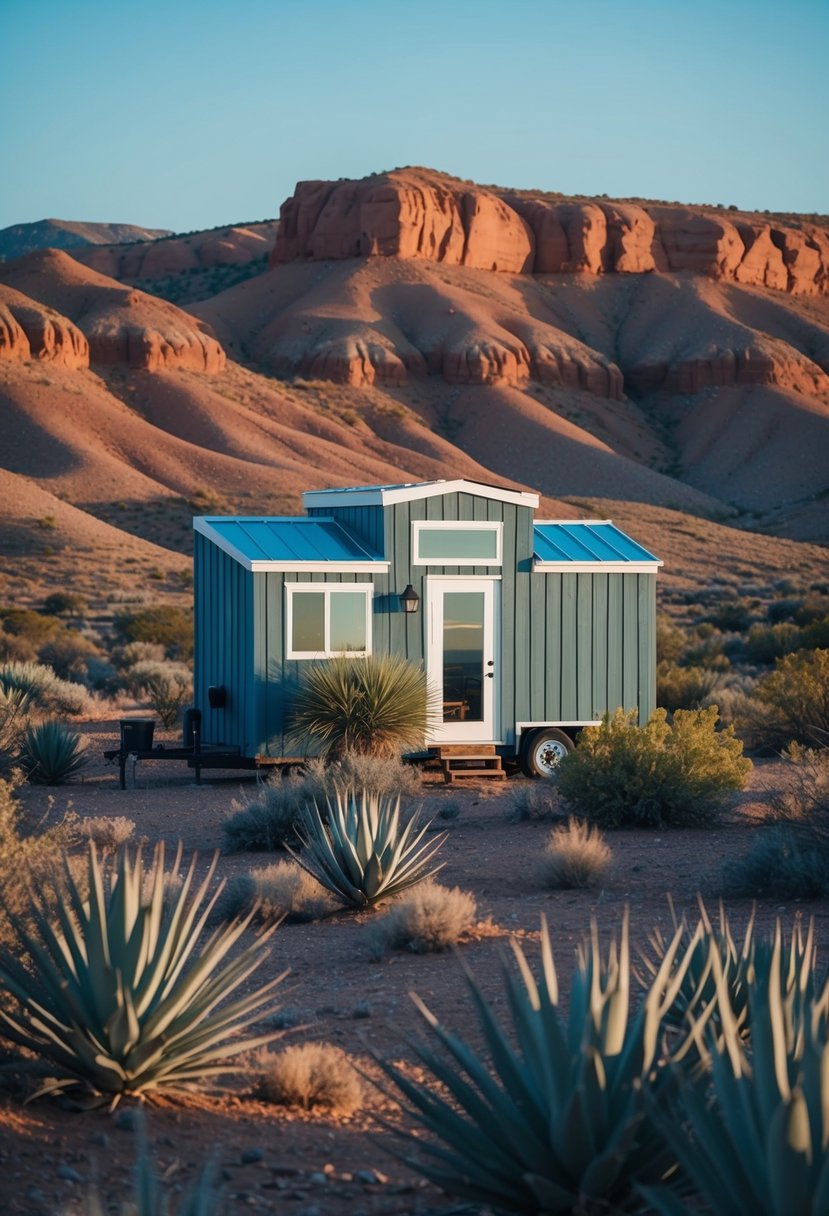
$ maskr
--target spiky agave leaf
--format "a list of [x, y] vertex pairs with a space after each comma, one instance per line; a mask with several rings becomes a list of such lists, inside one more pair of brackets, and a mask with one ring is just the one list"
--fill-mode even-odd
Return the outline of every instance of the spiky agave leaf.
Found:
[[[7, 914], [20, 945], [33, 962], [29, 970], [8, 950], [0, 950], [0, 984], [14, 1000], [12, 1010], [0, 1008], [0, 1020], [5, 1036], [49, 1060], [59, 1076], [40, 1092], [79, 1086], [114, 1104], [125, 1094], [139, 1095], [180, 1088], [191, 1082], [228, 1071], [226, 1061], [275, 1037], [273, 1033], [246, 1039], [237, 1038], [240, 1032], [272, 1011], [271, 995], [284, 973], [248, 994], [229, 999], [270, 954], [268, 930], [254, 943], [228, 957], [251, 922], [252, 914], [217, 928], [202, 945], [199, 941], [222, 884], [208, 897], [217, 862], [216, 855], [203, 881], [194, 889], [197, 858], [193, 858], [179, 890], [173, 895], [165, 890], [164, 844], [156, 847], [147, 896], [141, 852], [123, 851], [108, 869], [102, 868], [94, 844], [90, 842], [87, 868], [88, 898], [84, 899], [67, 865], [59, 885], [62, 896], [52, 913], [34, 891], [27, 915]], [[173, 869], [179, 868], [183, 846], [179, 845]]]
[[[715, 953], [713, 967], [722, 1017], [721, 1034], [708, 1038], [711, 1072], [704, 1083], [682, 1076], [677, 1106], [673, 1111], [653, 1110], [653, 1116], [701, 1198], [715, 1216], [739, 1216], [747, 1211], [760, 1216], [818, 1216], [829, 1210], [829, 981], [818, 992], [791, 985], [782, 932], [778, 922], [767, 965], [760, 966], [748, 992], [752, 1047], [750, 1059], [729, 1002], [726, 969]], [[642, 1193], [654, 1209], [669, 1216], [684, 1212], [672, 1193], [648, 1189]]]
[[659, 1092], [666, 1070], [658, 1052], [661, 1025], [675, 993], [674, 964], [681, 945], [678, 933], [640, 1010], [630, 1014], [628, 925], [625, 917], [620, 938], [603, 958], [595, 927], [574, 976], [569, 1019], [559, 1013], [557, 976], [546, 922], [542, 920], [541, 979], [536, 981], [521, 947], [512, 943], [519, 974], [501, 959], [502, 980], [511, 1021], [507, 1028], [499, 1020], [471, 973], [464, 967], [470, 997], [486, 1049], [480, 1056], [459, 1036], [445, 1029], [416, 997], [416, 1004], [443, 1050], [421, 1043], [413, 1044], [420, 1059], [442, 1090], [413, 1081], [391, 1062], [378, 1062], [408, 1103], [408, 1114], [435, 1137], [416, 1141], [423, 1155], [408, 1162], [450, 1194], [509, 1213], [568, 1213], [576, 1211], [623, 1211], [638, 1204], [635, 1184], [665, 1180], [675, 1161], [650, 1121], [644, 1102], [644, 1091]]
[[33, 725], [29, 725], [23, 734], [20, 746], [20, 763], [29, 781], [36, 784], [57, 785], [62, 784], [87, 763], [84, 740], [77, 730], [57, 720], [49, 720]]
[[446, 838], [445, 832], [427, 841], [422, 841], [429, 824], [419, 827], [417, 813], [401, 827], [400, 799], [363, 792], [337, 791], [334, 801], [327, 799], [324, 811], [314, 802], [307, 807], [298, 833], [303, 846], [303, 853], [293, 853], [294, 858], [345, 906], [364, 907], [398, 894], [440, 870], [442, 865], [427, 868]]

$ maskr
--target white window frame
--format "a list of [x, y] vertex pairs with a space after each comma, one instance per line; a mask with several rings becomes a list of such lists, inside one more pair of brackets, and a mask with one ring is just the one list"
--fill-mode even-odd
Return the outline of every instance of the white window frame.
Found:
[[[344, 656], [359, 658], [372, 654], [372, 604], [374, 587], [373, 583], [289, 582], [285, 584], [285, 657], [290, 660], [320, 659]], [[366, 650], [333, 651], [330, 646], [330, 594], [342, 592], [363, 593], [365, 601]], [[324, 594], [324, 649], [320, 651], [299, 651], [293, 649], [293, 605], [295, 593], [307, 593], [310, 592]]]
[[[499, 521], [450, 521], [446, 520], [438, 521], [425, 520], [412, 522], [412, 566], [501, 566], [503, 562], [502, 554], [503, 548], [503, 523]], [[466, 531], [494, 531], [496, 536], [496, 555], [492, 557], [420, 557], [420, 536], [425, 531], [439, 531], [441, 530]]]

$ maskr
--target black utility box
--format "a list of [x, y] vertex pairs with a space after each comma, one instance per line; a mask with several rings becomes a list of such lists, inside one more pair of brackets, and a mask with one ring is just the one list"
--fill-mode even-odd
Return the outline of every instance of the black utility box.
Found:
[[121, 752], [127, 754], [150, 751], [153, 747], [153, 739], [155, 723], [153, 719], [141, 719], [136, 718], [119, 720], [120, 730]]

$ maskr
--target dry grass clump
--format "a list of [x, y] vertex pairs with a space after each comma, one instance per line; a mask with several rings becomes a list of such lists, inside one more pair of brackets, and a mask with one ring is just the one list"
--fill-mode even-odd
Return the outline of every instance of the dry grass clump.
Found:
[[555, 786], [551, 780], [545, 779], [518, 786], [512, 793], [507, 803], [505, 813], [509, 822], [523, 822], [533, 819], [557, 818], [560, 812]]
[[15, 785], [8, 781], [0, 780], [0, 890], [2, 897], [0, 904], [0, 944], [16, 948], [18, 943], [10, 925], [9, 916], [20, 918], [30, 906], [29, 891], [30, 884], [34, 883], [48, 899], [48, 878], [61, 869], [63, 857], [77, 836], [74, 816], [69, 816], [59, 825], [44, 831], [37, 831], [38, 825], [27, 825], [23, 810], [15, 796]]
[[300, 843], [295, 829], [301, 823], [304, 806], [313, 799], [314, 785], [303, 777], [291, 773], [287, 776], [274, 776], [258, 782], [255, 797], [245, 796], [243, 801], [234, 800], [232, 806], [235, 813], [223, 824], [226, 852], [267, 851], [282, 849], [288, 844], [298, 848]]
[[405, 949], [415, 953], [430, 953], [444, 951], [457, 942], [462, 934], [472, 927], [476, 917], [477, 907], [474, 895], [457, 887], [449, 889], [432, 880], [427, 880], [411, 890], [397, 902], [374, 928], [374, 952], [377, 956], [385, 949]]
[[325, 1043], [308, 1043], [288, 1047], [279, 1052], [266, 1052], [260, 1059], [261, 1076], [257, 1092], [266, 1100], [281, 1105], [301, 1107], [308, 1110], [323, 1108], [342, 1115], [352, 1115], [363, 1105], [363, 1087], [350, 1059], [340, 1047]]
[[584, 889], [598, 886], [606, 876], [612, 860], [612, 852], [597, 827], [572, 818], [565, 826], [555, 828], [549, 836], [542, 862], [543, 873], [547, 886], [556, 889]]
[[251, 870], [246, 874], [231, 878], [216, 905], [213, 919], [228, 920], [246, 915], [256, 906], [255, 921], [269, 926], [284, 919], [290, 922], [301, 923], [317, 920], [329, 914], [339, 906], [313, 877], [294, 862], [282, 861], [277, 863]]
[[125, 816], [98, 816], [85, 819], [81, 825], [82, 831], [87, 838], [93, 841], [100, 851], [107, 852], [115, 850], [133, 838], [136, 828], [135, 821]]
[[365, 791], [371, 794], [390, 797], [416, 797], [421, 793], [422, 779], [420, 770], [415, 766], [403, 763], [398, 756], [376, 755], [370, 753], [348, 752], [332, 762], [316, 759], [309, 760], [305, 769], [305, 779], [309, 786], [311, 798], [320, 803], [335, 796], [338, 790]]

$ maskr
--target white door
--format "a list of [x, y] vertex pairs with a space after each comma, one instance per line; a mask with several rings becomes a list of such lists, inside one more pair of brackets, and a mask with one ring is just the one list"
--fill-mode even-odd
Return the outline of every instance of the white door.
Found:
[[428, 618], [427, 673], [431, 686], [438, 691], [437, 720], [429, 732], [429, 743], [496, 742], [499, 677], [500, 639], [498, 634], [496, 589], [500, 581], [490, 578], [455, 578], [429, 577], [427, 581]]

